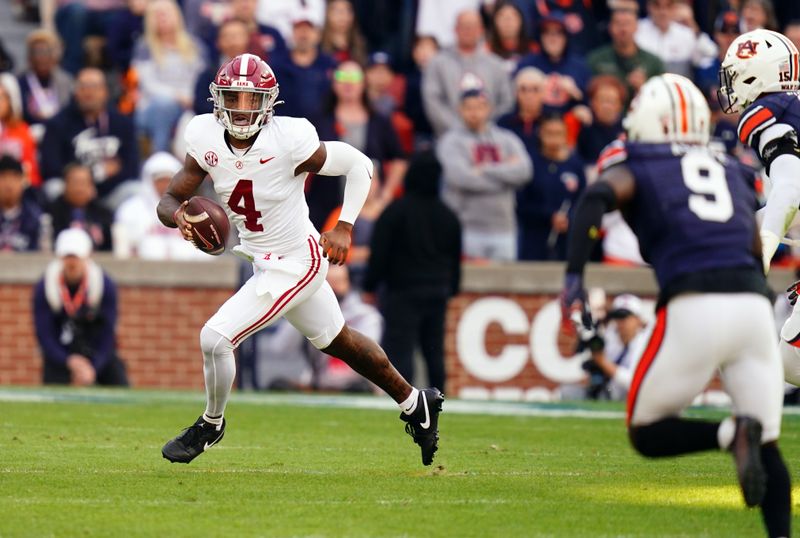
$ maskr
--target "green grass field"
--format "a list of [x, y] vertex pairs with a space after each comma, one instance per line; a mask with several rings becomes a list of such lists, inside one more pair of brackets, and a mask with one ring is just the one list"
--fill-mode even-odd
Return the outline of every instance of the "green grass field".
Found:
[[[468, 413], [477, 407], [446, 401], [440, 424], [442, 439], [434, 467], [422, 467], [418, 450], [385, 400], [235, 395], [227, 411], [228, 427], [223, 442], [188, 465], [169, 464], [160, 454], [160, 445], [194, 420], [202, 410], [202, 395], [144, 392], [1, 389], [3, 408], [0, 435], [0, 536], [204, 536], [326, 537], [331, 536], [397, 537], [672, 536], [763, 536], [759, 512], [743, 508], [729, 455], [719, 453], [653, 462], [638, 457], [628, 446], [618, 406], [588, 407], [587, 418], [546, 416], [569, 406], [508, 405], [510, 412], [534, 412], [545, 416], [496, 416]], [[799, 417], [785, 416], [782, 450], [791, 469], [800, 456]], [[348, 408], [380, 404], [381, 409]]]

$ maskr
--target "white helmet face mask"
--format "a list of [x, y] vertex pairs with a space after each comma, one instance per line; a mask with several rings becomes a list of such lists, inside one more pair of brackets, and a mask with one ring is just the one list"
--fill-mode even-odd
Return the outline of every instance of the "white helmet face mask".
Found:
[[779, 33], [763, 29], [759, 29], [744, 34], [735, 39], [727, 51], [719, 72], [719, 87], [717, 95], [722, 110], [727, 113], [741, 112], [756, 100], [761, 94], [796, 90], [800, 89], [800, 69], [797, 49], [789, 39]]
[[216, 118], [220, 121], [231, 136], [238, 139], [247, 139], [256, 134], [267, 122], [273, 111], [273, 107], [277, 98], [277, 88], [268, 90], [250, 88], [220, 87], [212, 83], [210, 90], [213, 98]]
[[628, 113], [623, 121], [623, 126], [627, 133], [628, 140], [635, 142], [652, 143], [668, 143], [673, 142], [697, 144], [707, 144], [710, 137], [710, 112], [706, 99], [697, 87], [687, 78], [673, 74], [665, 74], [650, 79], [642, 86], [632, 102]]

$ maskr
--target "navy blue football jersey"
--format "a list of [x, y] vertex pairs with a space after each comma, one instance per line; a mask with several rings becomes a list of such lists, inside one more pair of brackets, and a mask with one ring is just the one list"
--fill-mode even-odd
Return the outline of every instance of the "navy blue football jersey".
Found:
[[653, 266], [659, 285], [663, 289], [680, 276], [716, 269], [739, 268], [758, 268], [758, 263], [751, 250], [756, 227], [754, 209], [756, 205], [755, 192], [748, 184], [738, 164], [721, 151], [716, 152], [705, 147], [674, 144], [647, 144], [616, 141], [605, 150], [598, 162], [601, 171], [621, 163], [627, 165], [635, 179], [635, 196], [623, 213], [638, 239], [643, 259]]
[[786, 124], [800, 134], [800, 92], [796, 91], [772, 93], [759, 98], [743, 112], [738, 125], [738, 136], [741, 142], [754, 149], [763, 163], [763, 159], [760, 153], [760, 138], [765, 129], [776, 124]]

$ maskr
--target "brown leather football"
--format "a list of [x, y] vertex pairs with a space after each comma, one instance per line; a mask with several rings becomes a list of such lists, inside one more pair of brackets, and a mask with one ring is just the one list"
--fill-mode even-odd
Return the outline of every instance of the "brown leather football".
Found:
[[209, 255], [218, 255], [224, 253], [230, 225], [228, 218], [222, 207], [212, 200], [201, 196], [194, 196], [189, 200], [184, 213], [184, 218], [192, 227], [193, 242], [196, 248]]

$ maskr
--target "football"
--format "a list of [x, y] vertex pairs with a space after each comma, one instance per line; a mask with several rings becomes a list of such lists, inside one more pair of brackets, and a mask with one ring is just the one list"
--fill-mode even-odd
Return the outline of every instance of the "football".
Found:
[[184, 218], [192, 227], [193, 242], [196, 248], [209, 255], [218, 255], [224, 252], [229, 231], [229, 221], [225, 212], [222, 207], [210, 199], [199, 196], [194, 196], [189, 200], [184, 213]]

